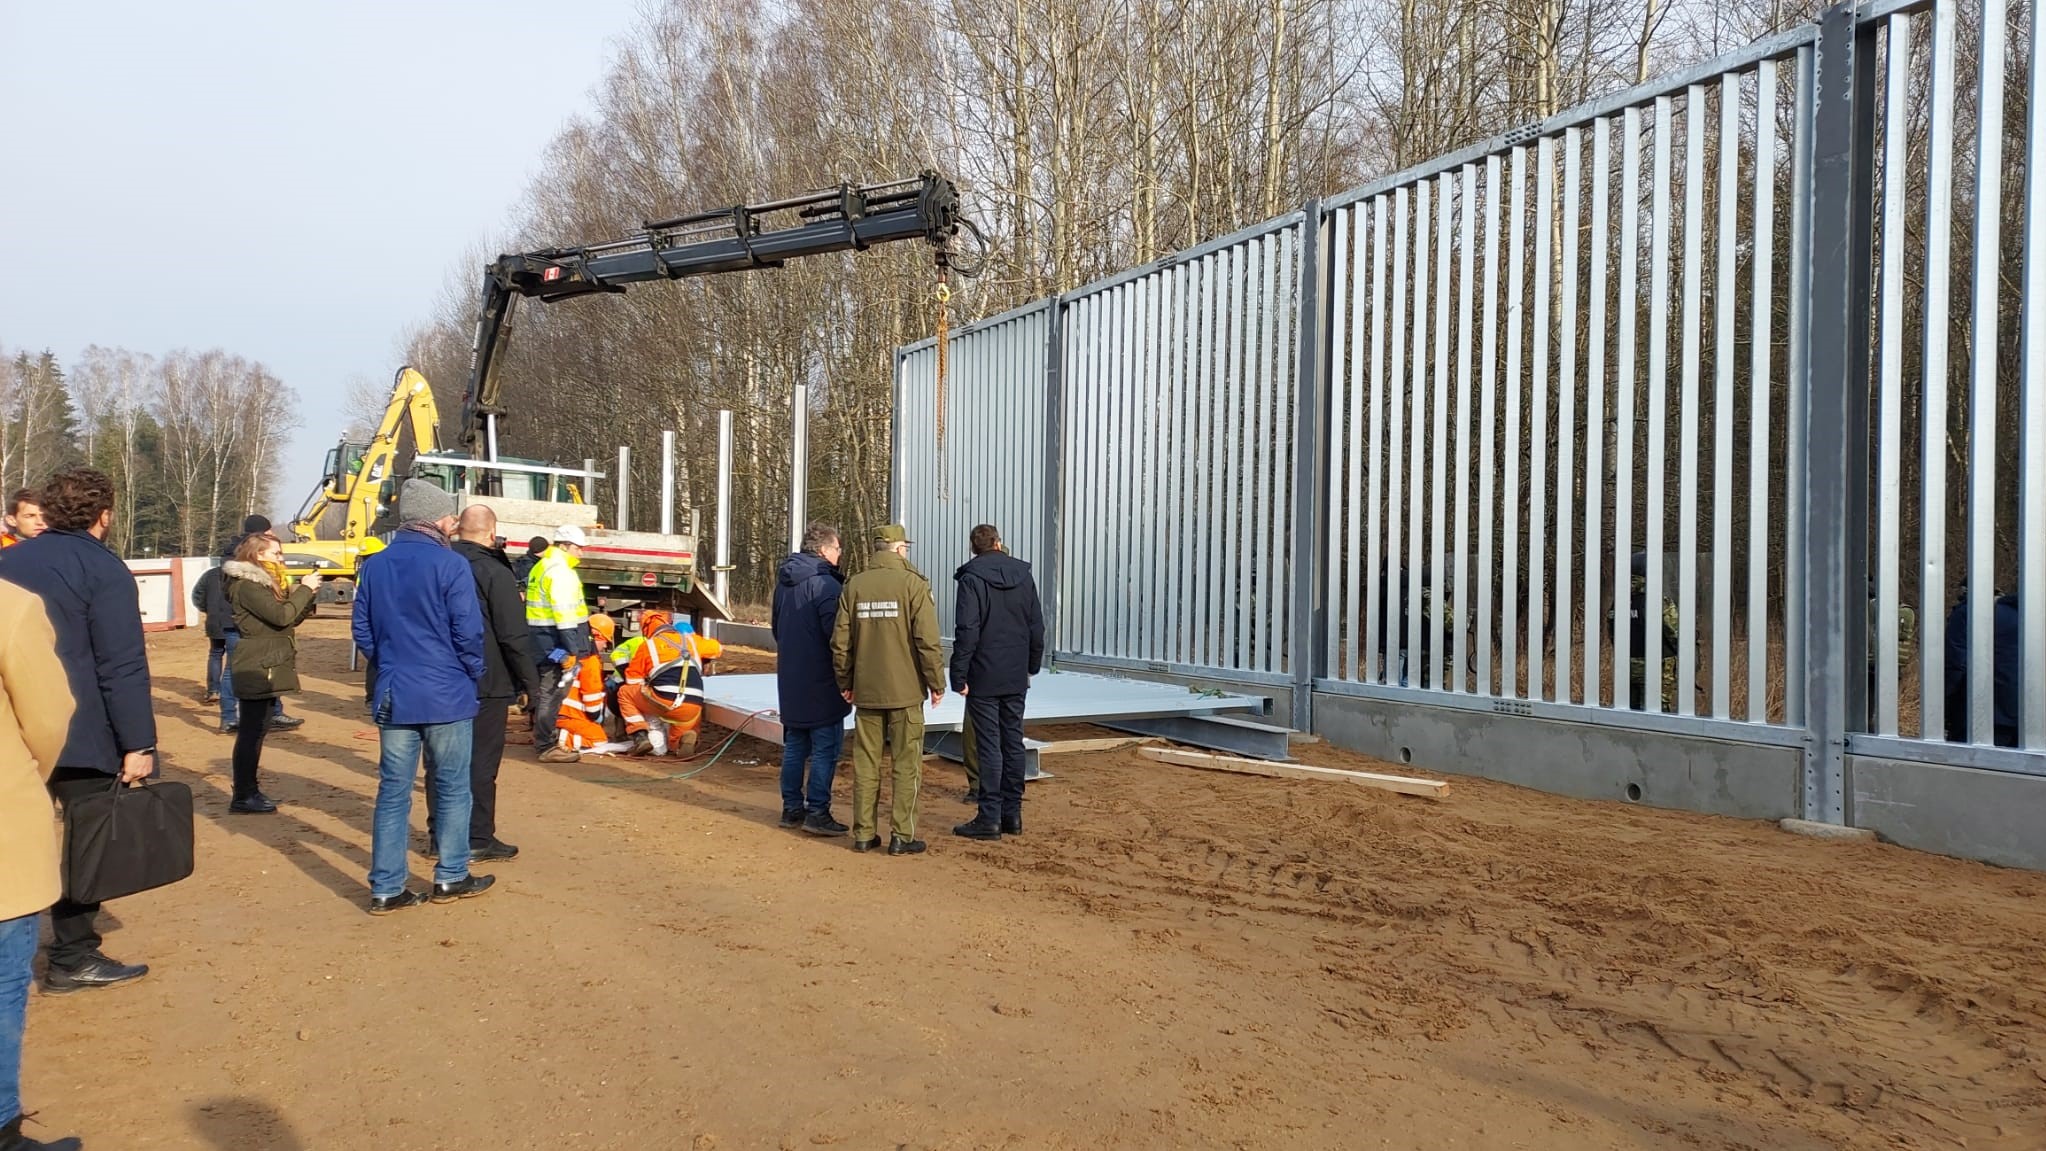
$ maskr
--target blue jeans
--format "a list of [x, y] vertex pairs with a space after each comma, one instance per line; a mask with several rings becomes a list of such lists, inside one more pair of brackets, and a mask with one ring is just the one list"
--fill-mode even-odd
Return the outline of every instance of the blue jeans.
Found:
[[[234, 690], [231, 666], [232, 656], [240, 637], [238, 630], [230, 629], [225, 632], [218, 654], [217, 686], [222, 725], [237, 726], [239, 715], [239, 702]], [[274, 700], [273, 718], [282, 718], [285, 714], [281, 697]], [[216, 673], [215, 655], [209, 651], [209, 684], [213, 683]]]
[[0, 921], [0, 1123], [21, 1114], [20, 1087], [21, 1055], [32, 963], [38, 944], [38, 913]]
[[[839, 722], [814, 728], [785, 728], [783, 758], [780, 781], [784, 811], [804, 810], [811, 815], [828, 814], [836, 765], [843, 745], [844, 729]], [[808, 769], [807, 790], [805, 784], [805, 765]]]
[[433, 773], [436, 802], [435, 820], [439, 857], [433, 873], [435, 883], [454, 883], [468, 877], [471, 854], [469, 835], [471, 800], [470, 769], [473, 719], [441, 724], [387, 725], [380, 727], [380, 776], [374, 812], [372, 864], [368, 879], [373, 897], [392, 897], [404, 890], [408, 874], [409, 825], [414, 782], [417, 778], [422, 750], [427, 754], [427, 769]]

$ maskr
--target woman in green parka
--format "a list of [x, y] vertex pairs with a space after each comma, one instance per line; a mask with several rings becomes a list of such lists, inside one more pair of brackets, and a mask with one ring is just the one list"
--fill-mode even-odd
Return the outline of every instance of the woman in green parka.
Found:
[[244, 702], [233, 752], [233, 798], [229, 810], [239, 813], [272, 813], [277, 807], [258, 787], [258, 766], [264, 739], [275, 709], [270, 703], [285, 693], [300, 690], [296, 669], [296, 626], [313, 612], [320, 578], [315, 572], [292, 585], [283, 566], [281, 544], [273, 535], [261, 534], [245, 538], [222, 570], [224, 588], [240, 638], [231, 659], [234, 692]]

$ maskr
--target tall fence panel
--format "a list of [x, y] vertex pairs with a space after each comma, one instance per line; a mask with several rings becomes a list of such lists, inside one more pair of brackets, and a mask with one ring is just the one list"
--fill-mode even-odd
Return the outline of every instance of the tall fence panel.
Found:
[[914, 531], [960, 550], [970, 522], [993, 518], [1027, 554], [1043, 554], [1058, 659], [1291, 690], [1296, 721], [1376, 751], [1578, 793], [1873, 826], [1905, 842], [2046, 868], [2036, 828], [2046, 793], [2046, 480], [2046, 258], [2046, 179], [2046, 72], [2033, 48], [2044, 9], [1995, 0], [1863, 0], [1698, 66], [956, 334], [952, 396], [936, 402], [929, 343], [903, 350], [898, 371], [897, 506]]
[[1010, 553], [1041, 567], [1051, 559], [1044, 528], [1046, 502], [1046, 364], [1053, 306], [1046, 300], [949, 333], [946, 378], [942, 399], [938, 390], [936, 340], [927, 340], [900, 350], [896, 365], [892, 513], [915, 541], [911, 560], [931, 578], [943, 637], [952, 635], [955, 603], [951, 573], [970, 557], [970, 530], [985, 522], [997, 526]]
[[1326, 631], [1331, 685], [1641, 713], [1784, 725], [1795, 686], [1786, 675], [1789, 590], [1799, 579], [1802, 550], [1784, 528], [1797, 495], [1787, 437], [1797, 384], [1779, 343], [1790, 324], [1793, 201], [1813, 32], [1803, 28], [1689, 73], [1370, 186], [1331, 202], [1329, 513], [1323, 545], [1331, 591]]
[[1282, 677], [1291, 667], [1293, 533], [1293, 439], [1298, 395], [1296, 334], [1303, 216], [1297, 213], [1064, 297], [1062, 493], [1066, 518], [1056, 652], [1084, 659], [1254, 677]]

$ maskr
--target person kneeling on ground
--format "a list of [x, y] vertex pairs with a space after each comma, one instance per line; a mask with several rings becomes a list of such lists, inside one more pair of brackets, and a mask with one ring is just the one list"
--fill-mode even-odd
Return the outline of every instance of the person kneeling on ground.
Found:
[[540, 761], [547, 763], [570, 763], [579, 761], [581, 751], [595, 749], [609, 740], [603, 725], [605, 713], [604, 654], [615, 636], [616, 622], [608, 615], [598, 614], [588, 617], [588, 630], [596, 652], [578, 657], [563, 653], [548, 674], [556, 676], [555, 682], [561, 694], [555, 722], [556, 744], [540, 753]]
[[47, 1144], [23, 1136], [20, 1075], [25, 1019], [41, 912], [57, 900], [61, 889], [51, 799], [44, 786], [63, 749], [75, 705], [56, 648], [55, 632], [40, 600], [12, 584], [0, 583], [0, 1151], [78, 1151], [75, 1138]]
[[284, 693], [300, 690], [296, 669], [296, 627], [314, 611], [321, 576], [308, 573], [292, 588], [284, 567], [281, 544], [271, 535], [248, 536], [222, 570], [222, 583], [240, 639], [225, 669], [235, 695], [245, 704], [233, 751], [233, 813], [274, 813], [277, 805], [260, 791], [257, 772], [265, 736]]
[[633, 753], [665, 756], [671, 744], [685, 758], [695, 752], [703, 717], [704, 683], [701, 662], [721, 655], [721, 646], [715, 640], [695, 635], [686, 622], [677, 627], [668, 612], [651, 610], [641, 614], [642, 643], [625, 669], [625, 682], [618, 692], [618, 708], [633, 739]]

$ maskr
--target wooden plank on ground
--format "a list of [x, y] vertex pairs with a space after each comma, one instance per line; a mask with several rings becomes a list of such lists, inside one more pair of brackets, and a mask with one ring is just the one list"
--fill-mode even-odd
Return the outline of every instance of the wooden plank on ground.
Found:
[[1145, 747], [1139, 750], [1144, 757], [1161, 762], [1192, 767], [1284, 778], [1321, 780], [1347, 783], [1409, 795], [1439, 798], [1446, 794], [1449, 784], [1441, 781], [1287, 763], [1278, 763], [1171, 748]]
[[1126, 736], [1054, 741], [1044, 743], [1037, 748], [1039, 755], [1078, 753], [1097, 753], [1115, 751], [1141, 745], [1162, 743], [1163, 741], [1155, 737]]

